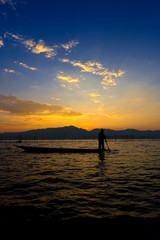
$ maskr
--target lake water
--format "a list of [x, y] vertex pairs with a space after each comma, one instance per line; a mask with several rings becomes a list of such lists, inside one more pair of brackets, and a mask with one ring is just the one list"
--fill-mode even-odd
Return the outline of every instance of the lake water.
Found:
[[[106, 153], [102, 156], [98, 154], [38, 154], [27, 153], [20, 149], [14, 146], [14, 142], [0, 142], [0, 209], [1, 213], [0, 218], [1, 221], [12, 221], [16, 220], [29, 221], [55, 221], [87, 219], [98, 219], [115, 218], [125, 216], [139, 218], [158, 218], [160, 215], [160, 142], [155, 140], [108, 140], [111, 150], [118, 150], [110, 153]], [[37, 142], [29, 141], [25, 141], [21, 144], [29, 146], [35, 145], [41, 146], [54, 147], [97, 148], [97, 140], [80, 140], [68, 141], [64, 141], [41, 141]]]

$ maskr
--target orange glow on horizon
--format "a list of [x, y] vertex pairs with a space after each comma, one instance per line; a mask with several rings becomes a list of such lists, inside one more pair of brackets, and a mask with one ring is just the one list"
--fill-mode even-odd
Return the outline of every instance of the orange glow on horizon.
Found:
[[[56, 128], [58, 127], [71, 126], [71, 125], [76, 127], [85, 129], [90, 130], [97, 128], [103, 128], [117, 130], [122, 130], [130, 128], [141, 130], [159, 130], [159, 123], [154, 120], [156, 119], [149, 119], [149, 117], [147, 121], [147, 116], [140, 116], [138, 113], [138, 116], [134, 115], [133, 116], [121, 115], [115, 113], [105, 114], [100, 114], [96, 116], [96, 114], [90, 114], [85, 114], [81, 116], [72, 116], [70, 117], [46, 115], [46, 116], [41, 115], [35, 116], [8, 116], [7, 114], [3, 114], [3, 118], [1, 118], [1, 128], [0, 132], [17, 132], [26, 131], [34, 129]], [[147, 127], [150, 125], [150, 128]]]

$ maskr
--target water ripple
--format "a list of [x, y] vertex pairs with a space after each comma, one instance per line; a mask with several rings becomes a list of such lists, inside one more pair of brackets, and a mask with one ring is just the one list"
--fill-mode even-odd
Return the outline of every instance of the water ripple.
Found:
[[[125, 142], [119, 140], [110, 142], [112, 149], [117, 149], [116, 154], [105, 154], [103, 158], [96, 154], [27, 154], [18, 149], [11, 143], [5, 144], [1, 143], [0, 148], [0, 204], [4, 209], [8, 209], [7, 219], [16, 217], [16, 209], [18, 209], [18, 216], [23, 219], [31, 220], [33, 219], [54, 220], [56, 221], [69, 219], [94, 218], [103, 218], [124, 215], [138, 217], [158, 217], [160, 210], [160, 155], [159, 142], [146, 140], [142, 142], [138, 141]], [[86, 141], [85, 147], [96, 147], [97, 141]], [[75, 140], [74, 145], [78, 147], [83, 145]], [[48, 140], [44, 145], [51, 144]], [[31, 144], [29, 141], [25, 144]], [[4, 219], [6, 217], [2, 214]]]

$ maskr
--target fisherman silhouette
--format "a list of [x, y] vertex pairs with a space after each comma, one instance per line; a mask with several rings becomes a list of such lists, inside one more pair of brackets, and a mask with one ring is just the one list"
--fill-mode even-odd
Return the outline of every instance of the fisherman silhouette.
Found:
[[106, 140], [106, 136], [104, 135], [104, 131], [102, 128], [98, 136], [99, 146], [99, 150], [104, 150], [104, 140]]

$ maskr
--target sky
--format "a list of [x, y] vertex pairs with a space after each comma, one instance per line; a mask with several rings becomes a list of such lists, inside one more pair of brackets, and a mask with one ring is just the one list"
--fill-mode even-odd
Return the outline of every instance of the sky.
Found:
[[131, 1], [116, 0], [110, 1], [70, 0], [0, 0], [0, 132], [9, 132], [26, 131], [32, 129], [37, 129], [68, 126], [72, 125], [89, 130], [96, 128], [104, 128], [118, 130], [126, 129], [153, 130], [160, 130], [160, 49], [159, 45], [160, 39], [160, 1], [143, 1], [139, 0]]

